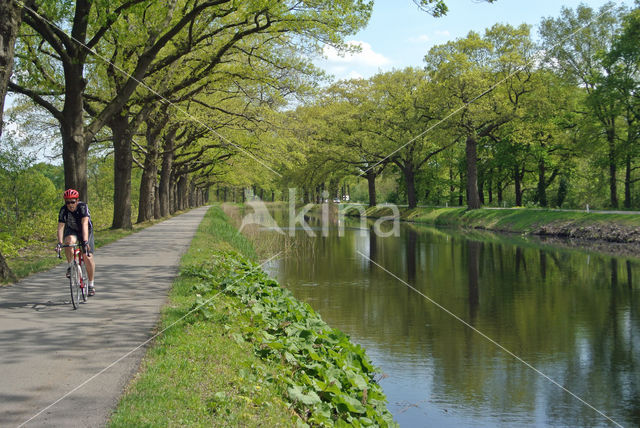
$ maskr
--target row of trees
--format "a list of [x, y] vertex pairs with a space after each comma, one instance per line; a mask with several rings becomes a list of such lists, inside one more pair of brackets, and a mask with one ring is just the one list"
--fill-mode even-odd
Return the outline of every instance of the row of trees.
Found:
[[425, 55], [425, 68], [410, 68], [379, 74], [371, 78], [336, 82], [313, 102], [298, 108], [286, 117], [292, 133], [290, 149], [295, 155], [282, 165], [287, 182], [296, 182], [300, 187], [314, 191], [351, 176], [368, 180], [369, 204], [376, 205], [376, 181], [387, 179], [401, 183], [403, 195], [410, 208], [421, 202], [435, 204], [463, 204], [463, 197], [470, 209], [489, 203], [494, 205], [535, 203], [541, 206], [583, 206], [587, 204], [618, 208], [622, 186], [624, 208], [640, 207], [634, 185], [640, 178], [636, 170], [640, 167], [640, 96], [640, 11], [608, 4], [597, 11], [583, 4], [574, 10], [564, 8], [560, 17], [544, 19], [540, 25], [540, 43], [534, 43], [529, 26], [494, 25], [482, 35], [472, 32], [466, 37], [434, 47]]
[[[91, 157], [113, 158], [113, 228], [132, 227], [132, 170], [137, 167], [141, 170], [137, 221], [144, 221], [205, 200], [210, 185], [226, 175], [231, 182], [238, 155], [259, 158], [260, 135], [274, 119], [276, 109], [287, 104], [296, 95], [308, 93], [323, 74], [311, 65], [311, 57], [327, 43], [342, 48], [344, 37], [363, 27], [370, 16], [372, 1], [353, 0], [308, 1], [252, 0], [239, 2], [231, 0], [174, 0], [166, 1], [136, 0], [108, 1], [10, 0], [0, 2], [0, 78], [3, 103], [6, 89], [16, 95], [10, 119], [19, 126], [10, 140], [33, 146], [51, 146], [61, 141], [65, 188], [78, 188], [83, 199], [91, 201], [89, 181]], [[2, 277], [8, 273], [2, 256]], [[427, 6], [434, 0], [423, 0]]]
[[[1, 141], [50, 149], [63, 155], [63, 173], [48, 165], [11, 165], [11, 148], [0, 170], [19, 181], [25, 171], [46, 184], [40, 189], [75, 187], [89, 202], [108, 200], [114, 228], [130, 228], [135, 214], [139, 223], [206, 200], [211, 184], [224, 188], [254, 188], [254, 193], [286, 197], [288, 187], [299, 187], [305, 200], [313, 200], [327, 190], [332, 197], [366, 181], [370, 204], [376, 204], [376, 184], [394, 182], [399, 190], [392, 201], [463, 204], [475, 209], [483, 204], [578, 205], [586, 201], [596, 206], [608, 192], [608, 206], [617, 207], [622, 181], [626, 208], [638, 205], [633, 195], [638, 159], [638, 11], [607, 5], [597, 12], [584, 5], [542, 22], [540, 47], [533, 42], [528, 26], [499, 25], [431, 49], [425, 57], [425, 67], [381, 73], [371, 78], [337, 82], [328, 87], [318, 86], [325, 76], [311, 64], [312, 55], [326, 44], [344, 47], [343, 38], [363, 27], [369, 18], [372, 2], [355, 0], [307, 1], [172, 0], [168, 2], [144, 0], [62, 2], [58, 0], [16, 2], [0, 1], [0, 48], [0, 99], [7, 89], [15, 95], [9, 118], [18, 128]], [[447, 10], [441, 0], [413, 0], [436, 16]], [[2, 215], [20, 214], [7, 202]], [[113, 174], [105, 189], [105, 170]]]
[[[372, 0], [331, 0], [323, 2], [308, 0], [177, 0], [65, 1], [56, 0], [0, 0], [0, 137], [6, 90], [15, 95], [11, 119], [19, 127], [11, 139], [3, 138], [1, 176], [14, 178], [33, 175], [47, 189], [77, 188], [85, 200], [102, 203], [105, 195], [112, 195], [113, 228], [131, 228], [132, 214], [137, 207], [138, 222], [165, 215], [183, 207], [205, 201], [212, 182], [234, 187], [260, 182], [266, 188], [275, 172], [263, 158], [280, 156], [271, 148], [265, 149], [267, 130], [280, 122], [277, 111], [298, 98], [308, 95], [325, 76], [310, 62], [327, 44], [339, 49], [349, 50], [343, 39], [363, 27], [371, 16]], [[35, 159], [19, 165], [12, 162], [17, 145], [45, 147], [60, 152], [63, 160], [63, 184], [56, 181], [61, 171], [47, 164], [34, 165]], [[421, 8], [436, 16], [446, 13], [444, 0], [413, 0]], [[11, 209], [22, 202], [16, 199], [0, 207], [2, 216], [17, 221], [25, 215]], [[109, 164], [114, 175], [109, 189], [104, 191], [104, 176], [91, 185], [90, 177], [100, 170], [103, 174]], [[41, 213], [48, 212], [50, 191], [34, 196]], [[9, 271], [0, 253], [0, 275], [5, 279]], [[4, 235], [15, 236], [15, 228], [4, 225]]]

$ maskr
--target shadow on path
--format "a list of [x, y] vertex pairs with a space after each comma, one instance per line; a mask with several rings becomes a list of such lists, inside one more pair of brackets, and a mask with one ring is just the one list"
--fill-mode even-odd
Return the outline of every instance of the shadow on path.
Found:
[[118, 360], [151, 337], [168, 292], [178, 271], [179, 260], [188, 247], [207, 207], [196, 209], [143, 230], [96, 250], [96, 294], [76, 310], [72, 308], [64, 265], [31, 276], [11, 286], [0, 288], [0, 426], [18, 426], [107, 367], [106, 371], [29, 422], [26, 426], [104, 426], [130, 378], [136, 371], [144, 352], [143, 346], [115, 364]]

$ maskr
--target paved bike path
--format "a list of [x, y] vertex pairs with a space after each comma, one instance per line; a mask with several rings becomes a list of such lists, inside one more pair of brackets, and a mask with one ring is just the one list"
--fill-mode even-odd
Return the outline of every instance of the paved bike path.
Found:
[[10, 287], [0, 288], [0, 427], [19, 426], [85, 382], [82, 386], [28, 422], [23, 426], [93, 427], [104, 426], [118, 402], [126, 385], [135, 373], [145, 350], [144, 346], [123, 358], [126, 354], [151, 337], [169, 289], [176, 275], [180, 258], [187, 248], [207, 209], [202, 207], [160, 223], [96, 250], [96, 296], [74, 311], [70, 302], [68, 280], [64, 277], [66, 263], [48, 271], [33, 275]]

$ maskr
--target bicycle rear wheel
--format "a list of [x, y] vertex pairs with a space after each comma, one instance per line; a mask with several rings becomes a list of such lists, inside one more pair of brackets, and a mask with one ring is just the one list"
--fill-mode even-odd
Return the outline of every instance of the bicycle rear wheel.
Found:
[[74, 309], [78, 308], [80, 301], [80, 274], [78, 266], [75, 260], [71, 267], [70, 284], [71, 299]]

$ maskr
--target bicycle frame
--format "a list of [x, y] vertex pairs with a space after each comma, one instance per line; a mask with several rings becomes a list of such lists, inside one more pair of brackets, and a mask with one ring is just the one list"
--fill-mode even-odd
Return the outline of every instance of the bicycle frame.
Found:
[[88, 282], [84, 257], [85, 257], [80, 248], [81, 244], [65, 244], [56, 247], [58, 258], [61, 258], [61, 249], [69, 247], [73, 249], [73, 258], [70, 275], [70, 282], [71, 298], [74, 309], [77, 309], [81, 297], [86, 303], [88, 292]]

